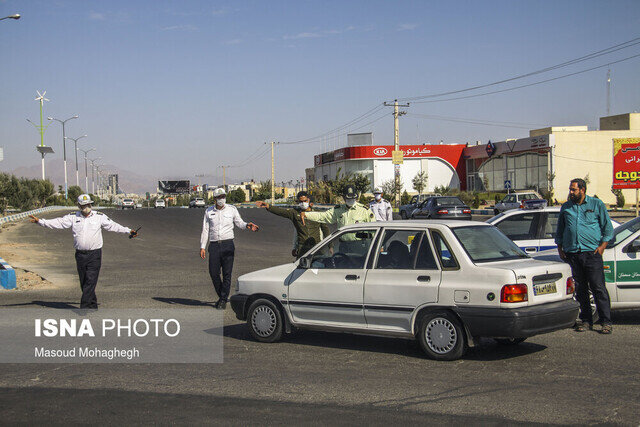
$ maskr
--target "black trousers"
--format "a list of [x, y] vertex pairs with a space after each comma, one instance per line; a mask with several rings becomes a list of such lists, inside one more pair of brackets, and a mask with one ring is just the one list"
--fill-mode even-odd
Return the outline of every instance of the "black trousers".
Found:
[[97, 309], [98, 305], [95, 290], [98, 280], [101, 264], [101, 260], [102, 250], [100, 249], [86, 251], [76, 250], [75, 256], [76, 260], [78, 273], [82, 292], [81, 302], [80, 307]]
[[216, 293], [220, 299], [227, 301], [229, 297], [235, 248], [233, 239], [229, 239], [215, 242], [211, 241], [208, 248], [209, 254], [209, 271]]
[[610, 297], [606, 288], [602, 255], [596, 253], [590, 252], [567, 253], [567, 260], [571, 268], [573, 277], [576, 283], [576, 298], [580, 304], [580, 319], [585, 322], [593, 323], [593, 320], [589, 295], [590, 289], [596, 305], [598, 315], [602, 324], [611, 324], [610, 301]]

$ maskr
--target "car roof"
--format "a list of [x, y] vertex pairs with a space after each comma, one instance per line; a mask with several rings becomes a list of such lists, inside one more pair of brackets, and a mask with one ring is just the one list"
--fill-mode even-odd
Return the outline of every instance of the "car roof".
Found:
[[431, 219], [429, 220], [404, 220], [384, 221], [380, 221], [364, 223], [351, 224], [340, 228], [341, 230], [352, 229], [356, 230], [358, 229], [376, 227], [392, 227], [409, 228], [429, 226], [433, 225], [444, 226], [450, 228], [454, 228], [466, 226], [491, 226], [491, 224], [478, 221], [456, 220], [447, 220]]

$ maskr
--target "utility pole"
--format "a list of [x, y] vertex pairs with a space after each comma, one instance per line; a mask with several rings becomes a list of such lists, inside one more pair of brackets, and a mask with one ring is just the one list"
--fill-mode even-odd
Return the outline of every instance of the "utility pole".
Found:
[[222, 168], [223, 172], [223, 189], [224, 187], [226, 192], [226, 168], [228, 168], [231, 166], [227, 165], [221, 165], [223, 166], [218, 166], [218, 168]]
[[607, 110], [606, 112], [608, 117], [610, 114], [610, 98], [611, 80], [610, 75], [611, 71], [612, 70], [608, 69], [607, 76], [607, 95], [606, 99], [607, 105]]
[[271, 141], [271, 195], [271, 204], [274, 204], [275, 198], [275, 166], [274, 147], [277, 142]]
[[[406, 111], [399, 111], [399, 107], [409, 107], [409, 103], [401, 105], [399, 105], [397, 99], [396, 99], [392, 105], [386, 102], [383, 104], [386, 106], [394, 106], [394, 112], [393, 114], [394, 118], [394, 151], [399, 151], [399, 117], [406, 114]], [[394, 164], [394, 184], [396, 191], [395, 199], [396, 203], [396, 207], [400, 207], [400, 164]]]

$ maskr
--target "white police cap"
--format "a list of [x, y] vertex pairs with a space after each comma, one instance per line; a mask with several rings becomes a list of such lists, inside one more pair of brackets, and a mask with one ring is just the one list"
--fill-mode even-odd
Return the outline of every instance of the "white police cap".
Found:
[[226, 192], [224, 188], [220, 187], [221, 188], [216, 188], [213, 193], [213, 197], [217, 197], [222, 195], [226, 195]]
[[373, 192], [373, 194], [382, 194], [383, 192], [384, 191], [380, 188], [382, 187], [376, 187]]
[[92, 204], [93, 202], [88, 194], [82, 194], [77, 198], [77, 202], [79, 205], [83, 205]]

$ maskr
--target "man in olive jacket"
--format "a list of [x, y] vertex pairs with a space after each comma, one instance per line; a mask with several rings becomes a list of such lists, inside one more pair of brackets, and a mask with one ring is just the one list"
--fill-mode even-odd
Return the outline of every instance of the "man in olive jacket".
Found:
[[312, 221], [306, 221], [306, 225], [301, 219], [300, 212], [312, 212], [312, 205], [308, 193], [303, 190], [297, 193], [298, 208], [282, 208], [270, 205], [265, 202], [261, 201], [256, 202], [256, 206], [267, 209], [270, 212], [288, 219], [292, 222], [296, 230], [296, 234], [292, 251], [292, 255], [297, 258], [301, 256], [323, 239], [330, 234], [327, 224], [322, 224]]

